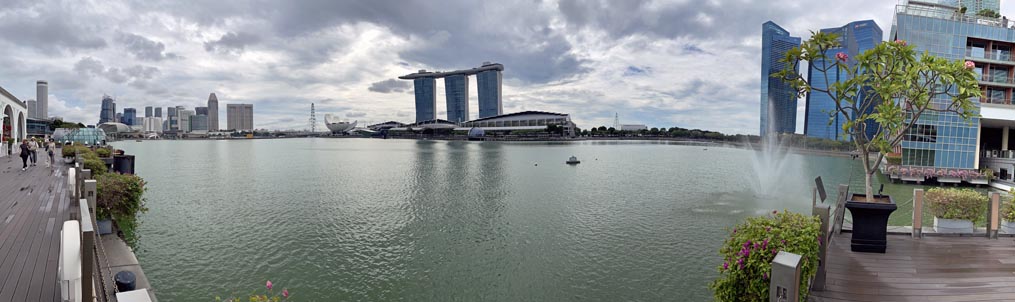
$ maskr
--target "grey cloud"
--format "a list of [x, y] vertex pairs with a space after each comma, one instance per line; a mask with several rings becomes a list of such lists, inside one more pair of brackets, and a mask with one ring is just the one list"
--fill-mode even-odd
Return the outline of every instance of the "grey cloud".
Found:
[[365, 117], [367, 114], [363, 112], [351, 112], [346, 114], [346, 116], [350, 118], [358, 118]]
[[[159, 74], [159, 69], [155, 67], [136, 65], [124, 68], [114, 67], [107, 67], [100, 61], [91, 57], [82, 57], [75, 65], [73, 69], [80, 74], [92, 76], [101, 76], [112, 82], [121, 84], [130, 81], [147, 81], [152, 79]], [[133, 87], [141, 89], [148, 89], [147, 83], [131, 83]]]
[[770, 19], [779, 19], [796, 15], [803, 9], [784, 3], [775, 3], [768, 1], [745, 1], [737, 3], [720, 3], [705, 1], [657, 2], [645, 0], [611, 1], [595, 1], [561, 0], [557, 6], [569, 26], [577, 28], [591, 28], [603, 30], [615, 38], [637, 34], [647, 34], [670, 38], [684, 37], [699, 38], [709, 38], [722, 37], [736, 39], [752, 35], [758, 35], [762, 23]]
[[0, 39], [6, 40], [16, 45], [30, 47], [48, 53], [53, 54], [63, 51], [76, 51], [80, 49], [98, 49], [106, 46], [106, 41], [94, 35], [95, 29], [93, 25], [71, 23], [71, 18], [55, 14], [44, 14], [40, 17], [13, 12], [0, 18]]
[[384, 93], [398, 92], [402, 92], [410, 90], [410, 85], [408, 81], [392, 79], [372, 83], [368, 89], [370, 91]]
[[177, 54], [171, 53], [165, 51], [166, 47], [162, 42], [154, 41], [142, 36], [130, 33], [120, 33], [117, 40], [126, 45], [126, 50], [140, 60], [159, 61], [166, 59], [176, 59], [180, 58]]
[[238, 54], [243, 52], [247, 46], [259, 43], [262, 39], [258, 36], [253, 34], [242, 32], [228, 32], [217, 40], [205, 42], [204, 47], [206, 51], [211, 52], [227, 54]]

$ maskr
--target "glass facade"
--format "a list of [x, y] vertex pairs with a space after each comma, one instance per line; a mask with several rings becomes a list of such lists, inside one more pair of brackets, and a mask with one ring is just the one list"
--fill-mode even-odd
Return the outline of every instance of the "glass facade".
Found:
[[100, 113], [100, 117], [99, 124], [103, 123], [116, 121], [115, 117], [116, 113], [115, 104], [115, 100], [108, 96], [104, 96], [102, 100]]
[[135, 125], [136, 117], [136, 109], [132, 108], [124, 108], [124, 111], [122, 117], [121, 123], [122, 123], [126, 125]]
[[[850, 140], [842, 129], [842, 125], [847, 121], [847, 117], [842, 114], [831, 115], [835, 112], [835, 104], [831, 97], [824, 93], [816, 92], [807, 95], [804, 129], [804, 134], [808, 136], [836, 140]], [[841, 27], [824, 29], [820, 32], [839, 34], [841, 47], [827, 50], [826, 56], [833, 59], [838, 52], [846, 53], [850, 59], [846, 62], [851, 66], [855, 65], [854, 57], [872, 48], [882, 41], [883, 31], [873, 20], [865, 20], [852, 22]], [[808, 68], [808, 82], [817, 88], [825, 89], [832, 83], [847, 79], [848, 74], [843, 70], [835, 68], [826, 68], [823, 60], [816, 60], [814, 64], [810, 64]], [[873, 136], [878, 129], [875, 123], [869, 122], [867, 137]], [[869, 106], [861, 106], [872, 110], [877, 100]], [[862, 94], [859, 99], [863, 100]]]
[[448, 121], [459, 123], [469, 120], [468, 79], [467, 75], [452, 75], [444, 78], [445, 82], [445, 90]]
[[154, 117], [162, 117], [162, 107], [155, 107], [154, 110]]
[[502, 73], [498, 70], [489, 70], [477, 73], [477, 84], [479, 104], [479, 118], [483, 118], [501, 115], [503, 113], [501, 84], [502, 82]]
[[414, 84], [414, 88], [416, 112], [416, 122], [428, 121], [436, 119], [436, 89], [435, 84], [436, 82], [434, 78], [417, 78], [413, 80]]
[[[1011, 90], [1004, 85], [993, 85], [992, 80], [1008, 81], [1010, 69], [1015, 63], [1010, 60], [1009, 47], [991, 48], [994, 42], [1003, 41], [1005, 45], [1015, 41], [1015, 31], [982, 20], [966, 18], [954, 18], [945, 11], [914, 5], [898, 6], [891, 35], [892, 39], [904, 40], [911, 45], [915, 45], [919, 54], [927, 50], [929, 54], [953, 60], [970, 60], [976, 62], [976, 70], [981, 78], [980, 85], [984, 95], [980, 102], [974, 102], [977, 111], [983, 103], [1006, 103]], [[908, 131], [901, 145], [903, 165], [945, 168], [978, 169], [978, 144], [980, 137], [980, 120], [977, 116], [966, 122], [954, 113], [926, 111], [919, 119], [914, 127]], [[933, 100], [941, 108], [950, 103], [946, 96]], [[997, 60], [1007, 56], [1008, 60]], [[1000, 65], [995, 68], [991, 62]]]
[[771, 74], [791, 67], [781, 61], [789, 50], [800, 45], [801, 41], [800, 37], [791, 37], [787, 31], [770, 20], [763, 24], [762, 39], [761, 93], [760, 136], [766, 136], [770, 131], [778, 133], [794, 133], [796, 128], [796, 91], [784, 81], [771, 77]]
[[70, 143], [78, 143], [88, 145], [104, 145], [106, 140], [105, 133], [102, 129], [96, 128], [80, 128], [66, 132], [60, 131], [54, 132], [53, 138], [54, 140], [65, 144]]

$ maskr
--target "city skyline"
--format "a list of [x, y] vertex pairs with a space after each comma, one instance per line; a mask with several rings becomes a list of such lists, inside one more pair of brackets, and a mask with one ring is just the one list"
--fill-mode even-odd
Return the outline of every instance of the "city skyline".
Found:
[[[396, 77], [422, 69], [447, 70], [469, 68], [486, 61], [503, 63], [509, 71], [503, 74], [503, 113], [538, 110], [570, 113], [581, 128], [612, 124], [613, 112], [619, 112], [624, 123], [708, 129], [730, 133], [757, 134], [761, 39], [757, 26], [770, 19], [805, 40], [811, 31], [873, 18], [881, 28], [889, 28], [896, 2], [864, 1], [837, 3], [786, 2], [734, 4], [720, 1], [701, 4], [661, 3], [654, 5], [635, 3], [507, 2], [501, 7], [480, 3], [447, 3], [445, 12], [419, 3], [369, 4], [362, 9], [339, 3], [308, 3], [299, 7], [282, 7], [277, 15], [264, 15], [241, 2], [227, 1], [219, 5], [127, 2], [104, 4], [17, 1], [1, 9], [8, 16], [0, 24], [0, 43], [9, 51], [0, 61], [10, 68], [0, 78], [5, 87], [22, 100], [35, 99], [36, 80], [49, 81], [49, 115], [91, 124], [97, 121], [102, 94], [114, 95], [121, 107], [204, 107], [210, 90], [229, 102], [254, 104], [260, 113], [255, 128], [280, 129], [306, 129], [310, 102], [317, 103], [319, 113], [332, 113], [349, 120], [413, 122], [412, 84]], [[803, 133], [804, 102], [798, 102], [797, 133]], [[446, 101], [437, 101], [435, 116], [447, 117]], [[518, 19], [506, 12], [524, 9], [533, 13]], [[436, 17], [423, 21], [408, 17], [417, 12]], [[468, 101], [476, 103], [478, 89], [469, 87]], [[435, 84], [436, 94], [446, 95], [443, 80]], [[475, 105], [469, 107], [469, 120], [479, 118]], [[330, 15], [312, 11], [348, 11]], [[637, 11], [639, 19], [622, 18]], [[1003, 2], [1001, 14], [1012, 10]]]

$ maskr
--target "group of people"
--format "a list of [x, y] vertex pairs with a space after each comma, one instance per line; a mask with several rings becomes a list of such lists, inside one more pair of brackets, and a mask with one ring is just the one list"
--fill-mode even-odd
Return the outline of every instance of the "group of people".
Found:
[[26, 171], [29, 166], [36, 166], [38, 159], [38, 151], [42, 147], [49, 157], [48, 166], [52, 167], [54, 163], [54, 155], [56, 147], [55, 141], [32, 138], [30, 139], [23, 139], [19, 146], [20, 150], [20, 156], [23, 162], [23, 166], [22, 171]]

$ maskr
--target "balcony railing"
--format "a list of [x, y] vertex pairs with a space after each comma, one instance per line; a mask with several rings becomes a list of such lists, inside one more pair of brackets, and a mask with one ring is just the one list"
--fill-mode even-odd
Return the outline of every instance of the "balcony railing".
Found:
[[1012, 104], [1010, 98], [997, 98], [985, 97], [981, 97], [980, 101], [982, 102], [980, 103], [1001, 104]]
[[1015, 61], [1012, 56], [1010, 51], [1006, 52], [1002, 51], [987, 51], [978, 49], [974, 54], [973, 47], [967, 47], [966, 49], [965, 56], [969, 58], [979, 58], [996, 61], [1011, 62]]
[[979, 79], [979, 81], [986, 82], [1004, 84], [1015, 85], [1015, 79], [1014, 79], [1005, 75], [999, 76], [988, 74], [986, 75], [982, 75]]

